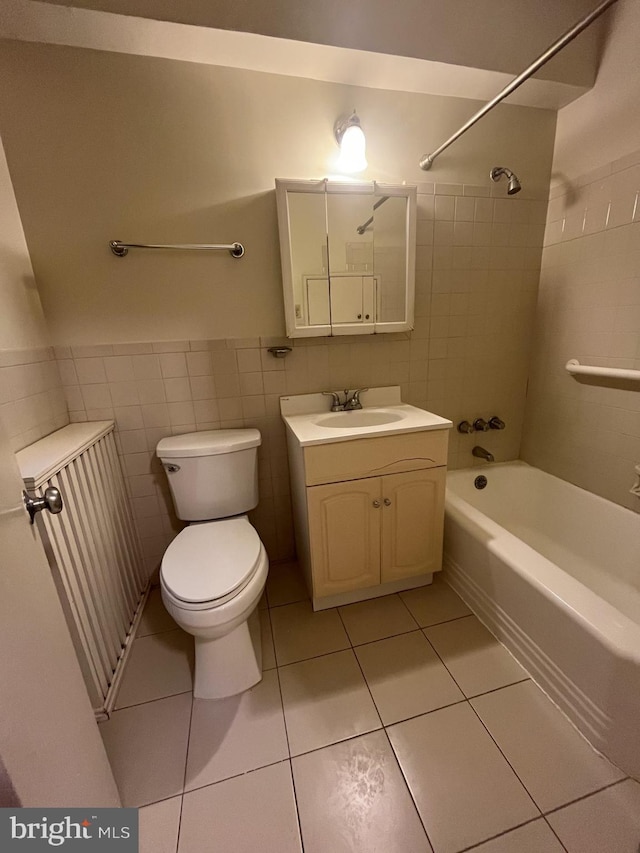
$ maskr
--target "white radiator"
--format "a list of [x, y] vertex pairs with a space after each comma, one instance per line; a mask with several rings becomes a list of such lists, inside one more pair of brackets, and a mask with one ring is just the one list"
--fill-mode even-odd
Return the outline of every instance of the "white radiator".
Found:
[[26, 490], [39, 495], [48, 486], [55, 486], [62, 493], [64, 508], [60, 514], [39, 513], [36, 522], [53, 574], [91, 700], [97, 716], [103, 718], [111, 710], [134, 626], [142, 611], [147, 584], [143, 574], [141, 555], [116, 450], [112, 421], [70, 424], [16, 454]]

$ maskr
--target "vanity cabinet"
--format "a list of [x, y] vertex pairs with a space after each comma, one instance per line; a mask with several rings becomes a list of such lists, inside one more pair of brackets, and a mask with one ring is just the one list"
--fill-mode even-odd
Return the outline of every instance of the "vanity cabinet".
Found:
[[308, 515], [314, 598], [328, 596], [431, 573], [441, 569], [445, 478], [446, 467], [426, 469], [339, 483], [309, 487], [307, 491]]
[[308, 581], [315, 609], [342, 604], [428, 583], [433, 572], [441, 570], [448, 429], [358, 439], [290, 449], [298, 555]]

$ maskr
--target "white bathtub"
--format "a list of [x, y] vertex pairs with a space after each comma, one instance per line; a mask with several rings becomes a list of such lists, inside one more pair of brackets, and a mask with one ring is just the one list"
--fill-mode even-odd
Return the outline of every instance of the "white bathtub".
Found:
[[[519, 461], [448, 473], [445, 528], [445, 577], [478, 615], [596, 748], [631, 775], [640, 778], [640, 516]], [[474, 488], [474, 479], [481, 473], [489, 480], [484, 490]]]

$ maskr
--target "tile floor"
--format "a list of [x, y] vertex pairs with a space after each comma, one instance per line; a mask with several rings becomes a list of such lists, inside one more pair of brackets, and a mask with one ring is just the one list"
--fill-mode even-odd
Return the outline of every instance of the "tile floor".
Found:
[[141, 853], [286, 853], [303, 850], [307, 853], [460, 853], [638, 853], [640, 842], [640, 786], [594, 752], [441, 578], [426, 588], [313, 614], [295, 564], [273, 566], [260, 610], [265, 670], [262, 682], [242, 696], [214, 702], [191, 699], [191, 642], [163, 610], [158, 589], [150, 596], [112, 719], [100, 726], [125, 806], [140, 806]]

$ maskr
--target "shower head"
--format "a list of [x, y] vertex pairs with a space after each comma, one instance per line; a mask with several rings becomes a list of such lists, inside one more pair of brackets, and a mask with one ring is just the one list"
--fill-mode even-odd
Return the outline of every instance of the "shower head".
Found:
[[513, 195], [517, 193], [521, 190], [521, 185], [515, 173], [506, 167], [496, 166], [491, 169], [490, 174], [491, 179], [495, 182], [499, 181], [504, 174], [508, 179], [508, 185], [507, 192], [509, 195]]

